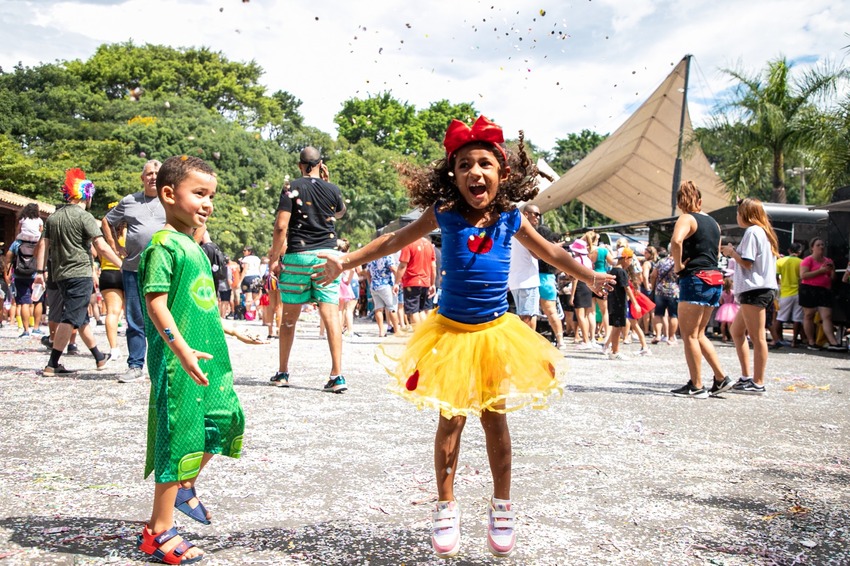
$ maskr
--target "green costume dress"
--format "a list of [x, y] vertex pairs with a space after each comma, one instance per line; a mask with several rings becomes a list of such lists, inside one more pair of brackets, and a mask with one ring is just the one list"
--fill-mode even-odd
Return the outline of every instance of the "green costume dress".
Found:
[[145, 478], [154, 470], [156, 483], [182, 481], [198, 475], [203, 452], [237, 458], [241, 455], [244, 416], [240, 403], [233, 389], [233, 377], [229, 354], [219, 315], [215, 286], [209, 262], [201, 247], [189, 236], [172, 230], [160, 230], [154, 234], [150, 244], [143, 252], [139, 268], [140, 291], [143, 298], [149, 293], [168, 293], [167, 304], [177, 328], [192, 349], [211, 354], [214, 359], [198, 361], [209, 381], [209, 386], [198, 385], [186, 373], [178, 360], [148, 316], [146, 303], [143, 299], [148, 349], [147, 360], [151, 381]]

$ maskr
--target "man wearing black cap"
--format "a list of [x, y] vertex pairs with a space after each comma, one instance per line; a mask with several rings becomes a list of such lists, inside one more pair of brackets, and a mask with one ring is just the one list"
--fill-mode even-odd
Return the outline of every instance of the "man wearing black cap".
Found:
[[342, 341], [339, 312], [339, 285], [338, 280], [327, 286], [319, 286], [311, 277], [315, 266], [324, 263], [324, 259], [317, 257], [317, 252], [336, 250], [338, 236], [334, 224], [346, 211], [339, 187], [328, 181], [327, 167], [323, 163], [319, 151], [313, 147], [306, 147], [300, 152], [299, 167], [302, 177], [293, 181], [282, 190], [275, 222], [270, 268], [274, 274], [279, 275], [279, 287], [283, 309], [279, 334], [279, 370], [271, 380], [272, 384], [281, 387], [289, 387], [289, 359], [295, 336], [295, 328], [303, 304], [315, 301], [318, 305], [320, 317], [325, 325], [332, 362], [330, 376], [324, 387], [324, 391], [340, 393], [348, 389], [342, 373]]

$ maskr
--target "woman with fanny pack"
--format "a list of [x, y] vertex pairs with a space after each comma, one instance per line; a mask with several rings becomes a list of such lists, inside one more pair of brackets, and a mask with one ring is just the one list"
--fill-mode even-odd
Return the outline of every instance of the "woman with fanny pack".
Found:
[[[778, 286], [776, 276], [776, 259], [778, 255], [778, 240], [762, 204], [758, 199], [748, 198], [739, 201], [737, 213], [737, 224], [746, 230], [737, 248], [728, 242], [720, 251], [736, 261], [733, 286], [735, 296], [740, 307], [730, 329], [741, 367], [741, 377], [733, 387], [734, 392], [753, 394], [765, 393], [764, 379], [768, 350], [765, 334], [766, 308], [773, 303]], [[752, 341], [753, 349], [753, 378], [749, 378], [749, 347], [747, 341], [748, 333]]]
[[[671, 240], [671, 252], [674, 262], [674, 269], [679, 277], [678, 321], [690, 377], [690, 381], [686, 385], [671, 391], [675, 396], [702, 398], [717, 395], [731, 388], [735, 384], [723, 371], [713, 345], [705, 333], [714, 308], [718, 306], [722, 290], [722, 274], [718, 268], [718, 256], [720, 248], [720, 229], [716, 221], [701, 211], [701, 193], [692, 181], [684, 181], [677, 192], [677, 205], [683, 214], [677, 219]], [[708, 393], [702, 384], [701, 365], [703, 356], [714, 372], [713, 385]]]

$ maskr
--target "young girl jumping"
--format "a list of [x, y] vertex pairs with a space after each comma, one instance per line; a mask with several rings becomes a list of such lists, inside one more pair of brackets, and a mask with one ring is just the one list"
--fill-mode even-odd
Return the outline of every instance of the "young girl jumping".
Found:
[[397, 380], [395, 390], [416, 404], [440, 409], [433, 456], [439, 500], [434, 511], [431, 543], [439, 557], [452, 557], [460, 551], [460, 511], [453, 491], [462, 431], [469, 415], [479, 416], [483, 427], [494, 488], [488, 511], [487, 545], [495, 556], [508, 556], [515, 546], [514, 515], [510, 498], [511, 472], [511, 443], [505, 413], [527, 405], [544, 406], [547, 396], [560, 390], [554, 367], [563, 355], [514, 315], [508, 315], [507, 286], [510, 249], [514, 237], [542, 260], [586, 282], [596, 293], [606, 293], [611, 277], [580, 265], [561, 247], [543, 239], [512, 203], [531, 200], [536, 194], [536, 169], [526, 156], [520, 131], [518, 154], [507, 153], [501, 128], [481, 115], [472, 127], [453, 119], [444, 138], [446, 157], [427, 170], [399, 166], [414, 205], [424, 210], [420, 218], [398, 231], [383, 235], [362, 248], [338, 258], [330, 257], [316, 277], [322, 283], [332, 282], [342, 271], [394, 252], [439, 228], [442, 236], [442, 293], [439, 310], [420, 322], [391, 374]]

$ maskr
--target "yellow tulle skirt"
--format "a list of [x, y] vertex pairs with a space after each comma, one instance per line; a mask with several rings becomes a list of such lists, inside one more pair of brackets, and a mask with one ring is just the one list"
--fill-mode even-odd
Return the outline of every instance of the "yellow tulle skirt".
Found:
[[493, 321], [480, 324], [462, 324], [432, 312], [417, 328], [406, 344], [387, 342], [378, 348], [376, 358], [394, 379], [389, 389], [419, 406], [438, 408], [444, 417], [479, 415], [484, 411], [509, 412], [528, 406], [545, 409], [549, 397], [562, 391], [556, 376], [556, 366], [560, 372], [565, 368], [564, 356], [545, 339], [512, 314], [507, 314]]

